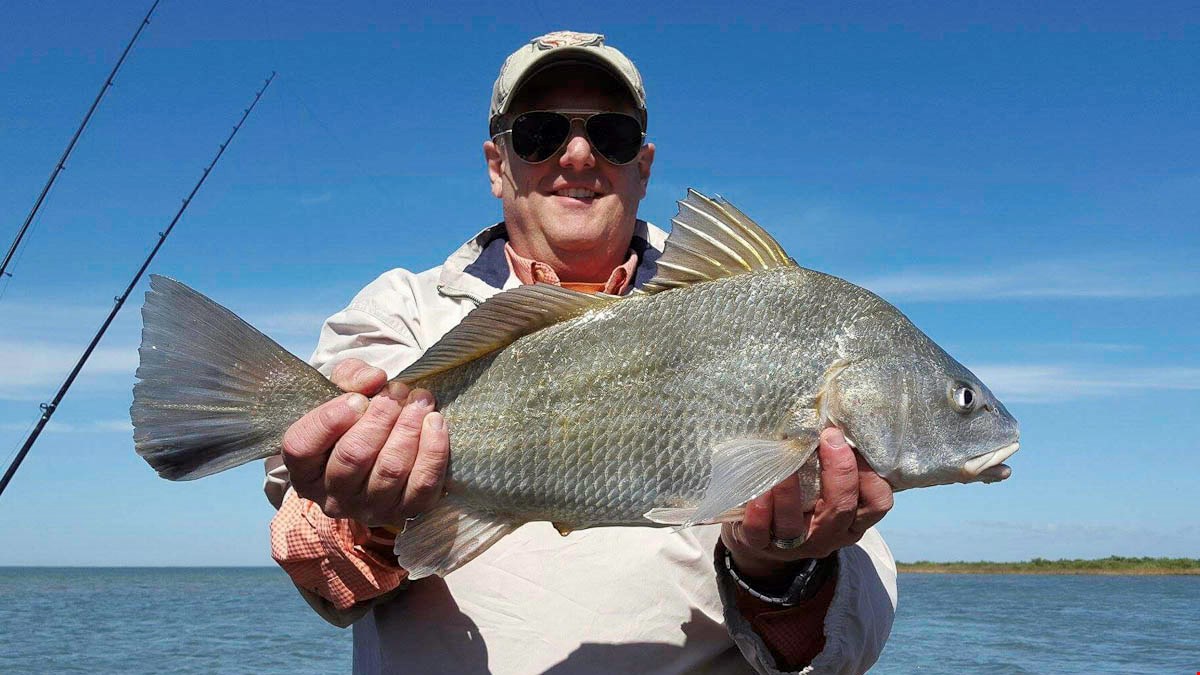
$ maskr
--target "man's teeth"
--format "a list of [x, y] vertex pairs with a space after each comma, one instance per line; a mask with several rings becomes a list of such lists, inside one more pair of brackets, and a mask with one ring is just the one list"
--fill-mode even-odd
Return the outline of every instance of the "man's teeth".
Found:
[[573, 198], [586, 199], [595, 198], [596, 193], [590, 190], [579, 188], [570, 188], [570, 189], [557, 190], [556, 195]]

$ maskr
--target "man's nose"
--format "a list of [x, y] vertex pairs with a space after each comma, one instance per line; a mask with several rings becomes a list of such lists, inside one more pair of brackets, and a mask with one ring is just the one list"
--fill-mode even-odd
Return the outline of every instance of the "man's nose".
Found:
[[571, 168], [577, 171], [593, 167], [596, 161], [594, 150], [583, 128], [582, 123], [577, 124], [573, 120], [571, 132], [560, 159], [560, 165], [564, 168]]

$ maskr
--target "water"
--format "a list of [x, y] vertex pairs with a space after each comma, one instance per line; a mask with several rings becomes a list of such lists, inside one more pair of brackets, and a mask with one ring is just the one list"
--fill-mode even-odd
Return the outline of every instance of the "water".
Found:
[[312, 612], [280, 569], [262, 568], [0, 568], [0, 673], [259, 673], [268, 672], [313, 673], [349, 672], [351, 663], [351, 633], [329, 625]]
[[902, 574], [899, 579], [900, 602], [892, 635], [873, 673], [959, 674], [963, 673], [1012, 674], [1126, 673], [1183, 674], [1200, 673], [1200, 576], [1181, 577], [1123, 576], [948, 575]]
[[[0, 673], [86, 672], [91, 673], [314, 673], [349, 672], [351, 659], [350, 633], [328, 625], [309, 609], [280, 570], [269, 568], [180, 569], [0, 568]], [[939, 674], [986, 673], [1200, 673], [1200, 577], [1103, 577], [905, 574], [900, 577], [901, 604], [891, 638], [874, 672]]]

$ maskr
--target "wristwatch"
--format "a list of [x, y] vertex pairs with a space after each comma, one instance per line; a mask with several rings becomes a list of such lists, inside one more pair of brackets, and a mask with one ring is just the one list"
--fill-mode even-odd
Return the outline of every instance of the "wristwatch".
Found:
[[794, 606], [812, 598], [822, 587], [836, 566], [836, 554], [820, 559], [808, 559], [801, 561], [799, 567], [785, 592], [780, 595], [774, 595], [761, 592], [750, 585], [738, 572], [733, 562], [731, 553], [726, 549], [724, 553], [724, 562], [726, 570], [737, 585], [752, 596], [767, 603], [787, 607]]

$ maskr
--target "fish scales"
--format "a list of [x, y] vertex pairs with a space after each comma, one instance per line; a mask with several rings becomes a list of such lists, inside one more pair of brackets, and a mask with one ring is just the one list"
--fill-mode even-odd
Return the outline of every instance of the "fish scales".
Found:
[[[830, 277], [799, 268], [782, 268], [681, 289], [676, 293], [639, 296], [526, 336], [485, 362], [473, 362], [413, 384], [431, 389], [439, 400], [453, 434], [453, 458], [448, 479], [452, 491], [484, 509], [525, 518], [583, 525], [602, 523], [647, 524], [642, 515], [657, 505], [696, 503], [708, 485], [711, 447], [726, 439], [743, 436], [775, 437], [784, 432], [801, 392], [811, 401], [827, 367], [837, 359], [835, 334], [842, 320], [833, 306], [815, 301], [833, 291]], [[836, 292], [855, 294], [853, 286]]]

